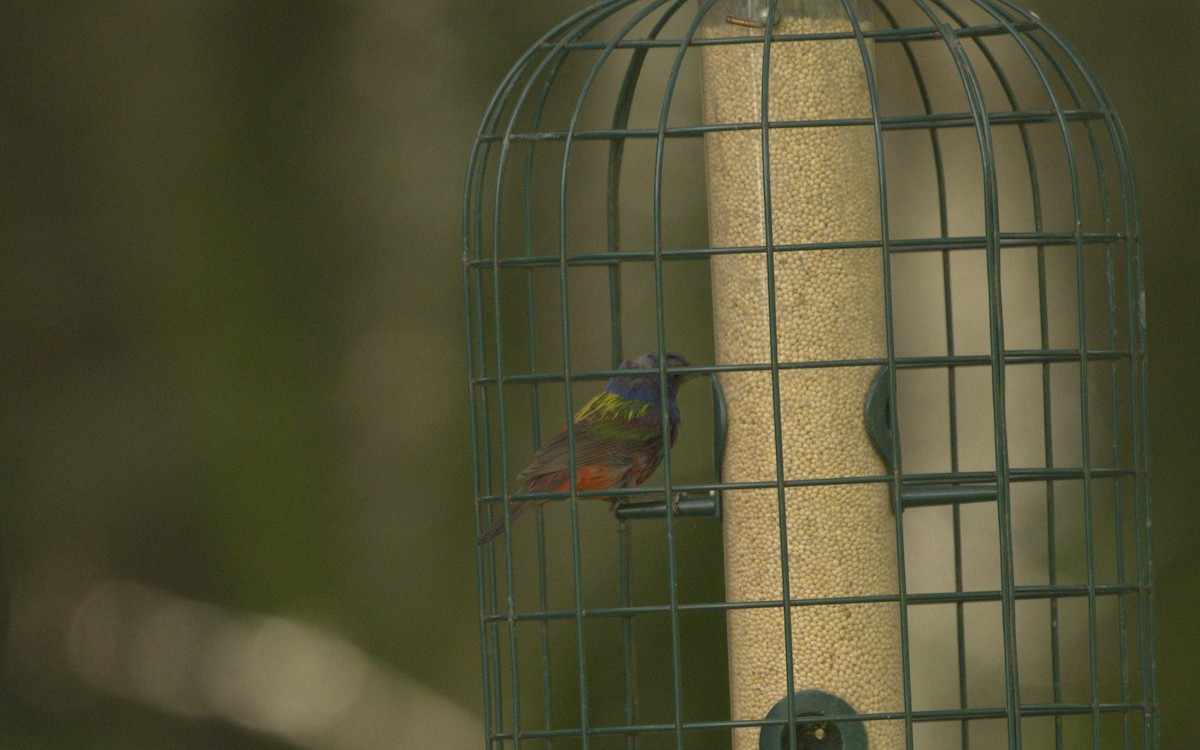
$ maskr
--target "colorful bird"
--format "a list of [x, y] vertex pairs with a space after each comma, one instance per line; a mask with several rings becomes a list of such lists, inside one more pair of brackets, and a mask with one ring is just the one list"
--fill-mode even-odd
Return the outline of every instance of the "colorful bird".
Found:
[[[663, 459], [662, 404], [658, 368], [661, 359], [656, 351], [621, 363], [618, 369], [639, 371], [643, 374], [612, 377], [602, 391], [579, 410], [573, 421], [577, 490], [617, 489], [641, 485], [654, 471]], [[538, 451], [532, 462], [517, 478], [521, 485], [520, 493], [565, 492], [570, 488], [567, 429]], [[694, 374], [667, 372], [667, 402], [670, 430], [670, 445], [675, 445], [680, 419], [676, 398], [678, 387]], [[510, 501], [509, 523], [529, 509], [548, 502], [544, 500]], [[479, 545], [492, 540], [504, 530], [504, 520], [501, 516], [478, 538]], [[668, 351], [664, 361], [668, 368], [690, 367], [691, 363], [681, 356]]]

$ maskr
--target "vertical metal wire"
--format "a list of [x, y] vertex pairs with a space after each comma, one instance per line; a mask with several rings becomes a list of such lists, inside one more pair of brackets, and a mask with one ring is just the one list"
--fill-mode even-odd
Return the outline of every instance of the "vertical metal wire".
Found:
[[[552, 666], [550, 643], [550, 623], [544, 620], [538, 624], [542, 670], [543, 712], [543, 726], [548, 730], [553, 727]], [[537, 574], [539, 607], [545, 612], [549, 607], [545, 516], [542, 506], [536, 506], [535, 511], [535, 534], [537, 542]], [[536, 314], [537, 310], [534, 293], [534, 279], [535, 269], [531, 267], [526, 272], [527, 339], [529, 346], [528, 362], [529, 372], [534, 373], [538, 371], [537, 356]], [[533, 217], [532, 202], [536, 143], [529, 143], [524, 187], [525, 251], [527, 256], [532, 256], [533, 240]], [[541, 93], [536, 102], [531, 115], [530, 129], [539, 129], [544, 110], [560, 67], [555, 65], [545, 77]], [[540, 390], [537, 382], [531, 384], [531, 421], [534, 453], [541, 447]], [[544, 743], [547, 750], [553, 748], [553, 739], [547, 738]]]
[[[929, 131], [937, 191], [939, 227], [939, 237], [949, 238], [946, 178], [938, 129], [931, 127]], [[965, 602], [959, 600], [955, 605], [957, 668], [959, 687], [959, 708], [965, 711], [969, 706], [968, 695], [965, 614]], [[952, 474], [959, 472], [956, 366], [947, 365], [948, 422], [950, 470]], [[955, 348], [950, 250], [941, 250], [944, 317], [947, 357], [955, 357]], [[955, 592], [963, 592], [963, 548], [960, 504], [956, 503], [952, 505], [952, 524]], [[910, 43], [904, 40], [901, 45], [909, 64], [926, 115], [933, 115], [933, 108], [927, 85]], [[961, 748], [969, 750], [969, 720], [963, 718], [960, 724]], [[876, 5], [894, 29], [899, 27], [897, 20], [882, 0], [876, 0]], [[898, 435], [898, 424], [892, 424], [893, 435]], [[898, 452], [898, 440], [892, 449]], [[896, 399], [894, 389], [889, 398]], [[903, 638], [901, 643], [908, 644], [908, 638]], [[892, 336], [889, 325], [889, 341]]]
[[[884, 299], [884, 312], [887, 371], [893, 375], [888, 378], [889, 402], [894, 405], [898, 404], [897, 394], [896, 361], [891, 266], [891, 247], [887, 193], [886, 165], [879, 99], [872, 61], [860, 23], [848, 0], [841, 1], [852, 28], [863, 64], [869, 98], [877, 167], [878, 193], [880, 212], [880, 245]], [[889, 413], [892, 459], [891, 472], [891, 495], [895, 500], [894, 512], [897, 565], [897, 583], [901, 654], [903, 709], [906, 749], [914, 750], [911, 661], [909, 633], [907, 581], [902, 509], [900, 503], [903, 473], [898, 424], [898, 409], [893, 406]]]
[[[1103, 225], [1106, 233], [1112, 233], [1113, 225], [1107, 173], [1093, 124], [1088, 120], [1085, 125], [1096, 166]], [[1122, 703], [1128, 705], [1130, 701], [1128, 651], [1128, 630], [1124, 593], [1117, 593], [1117, 603], [1119, 664]], [[1113, 487], [1115, 551], [1117, 583], [1121, 588], [1126, 584], [1123, 518], [1123, 503], [1120, 481], [1116, 480]], [[1105, 243], [1107, 294], [1108, 346], [1113, 352], [1118, 349], [1116, 318], [1115, 272], [1111, 243]], [[1118, 360], [1110, 361], [1111, 413], [1112, 429], [1111, 442], [1113, 467], [1120, 466], [1121, 427], [1120, 422]], [[1083, 102], [1077, 87], [1061, 63], [1036, 36], [1028, 35], [1029, 39], [1049, 62], [1066, 88], [1076, 108], [1083, 107]], [[1124, 747], [1132, 747], [1131, 730], [1128, 712], [1122, 712]]]
[[[620, 252], [620, 181], [625, 142], [625, 138], [616, 138], [610, 143], [607, 189], [607, 248], [610, 253]], [[627, 726], [635, 724], [637, 713], [637, 659], [634, 620], [632, 615], [622, 616], [622, 661], [625, 686], [624, 720]], [[610, 365], [615, 369], [622, 359], [624, 349], [621, 321], [621, 278], [619, 265], [615, 262], [609, 266], [608, 275], [610, 298]], [[646, 54], [646, 49], [636, 49], [633, 53], [617, 97], [612, 123], [612, 130], [622, 130], [627, 127], [632, 101]], [[632, 580], [633, 554], [632, 523], [621, 521], [618, 538], [620, 606], [627, 609], [633, 603]], [[637, 750], [637, 734], [627, 734], [626, 750]], [[663, 22], [661, 18], [648, 36], [656, 39]]]
[[[1018, 123], [1029, 175], [1035, 232], [1039, 235], [1044, 231], [1044, 224], [1040, 182], [1032, 144], [1027, 126], [1023, 123]], [[1051, 596], [1050, 601], [1051, 677], [1054, 703], [1059, 704], [1062, 700], [1058, 597]], [[1043, 426], [1044, 458], [1048, 468], [1053, 466], [1052, 397], [1050, 375], [1050, 363], [1044, 361], [1041, 365], [1042, 378]], [[1048, 309], [1045, 256], [1045, 244], [1039, 243], [1036, 248], [1039, 297], [1038, 302], [1041, 348], [1049, 350]], [[1049, 478], [1046, 482], [1048, 566], [1051, 586], [1057, 585], [1057, 547], [1055, 539], [1055, 482]], [[1021, 111], [1019, 100], [1003, 69], [982, 38], [975, 38], [975, 43], [997, 78], [1013, 111]], [[1063, 742], [1063, 718], [1057, 713], [1054, 717], [1055, 727], [1055, 748], [1061, 750]], [[961, 26], [966, 26], [965, 20], [942, 0], [933, 1], [953, 20]], [[1010, 26], [1009, 33], [1015, 33]]]
[[[620, 253], [620, 182], [625, 142], [622, 136], [610, 142], [607, 187], [607, 248], [609, 253]], [[634, 618], [631, 614], [622, 618], [622, 662], [624, 677], [624, 718], [626, 726], [632, 726], [637, 720], [637, 657]], [[640, 47], [633, 52], [616, 99], [612, 125], [614, 131], [627, 128], [633, 98], [647, 51]], [[621, 362], [624, 350], [621, 320], [621, 284], [620, 265], [614, 262], [608, 268], [608, 279], [610, 298], [610, 365], [615, 369]], [[633, 605], [632, 579], [633, 549], [632, 523], [623, 520], [619, 527], [618, 539], [620, 606], [625, 609]], [[637, 750], [637, 734], [630, 733], [626, 740], [626, 750]], [[651, 40], [656, 38], [666, 20], [661, 18], [648, 35]]]
[[[1128, 704], [1130, 700], [1128, 669], [1128, 634], [1123, 592], [1117, 596], [1120, 679], [1122, 704]], [[1096, 165], [1100, 199], [1105, 230], [1111, 233], [1112, 221], [1106, 170], [1092, 123], [1087, 121], [1086, 128]], [[1120, 466], [1120, 424], [1118, 362], [1113, 360], [1109, 365], [1110, 373], [1112, 433], [1111, 438], [1113, 467]], [[1126, 582], [1125, 570], [1121, 488], [1119, 480], [1114, 482], [1113, 493], [1117, 584], [1122, 587]], [[1108, 341], [1110, 350], [1117, 351], [1117, 342], [1115, 313], [1116, 303], [1114, 272], [1111, 242], [1105, 244], [1108, 315]], [[1082, 100], [1075, 85], [1060, 63], [1035, 36], [1031, 39], [1055, 69], [1068, 91], [1076, 107], [1082, 106]], [[1128, 712], [1122, 712], [1124, 747], [1131, 747], [1131, 731]]]
[[[504, 103], [526, 68], [536, 55], [533, 47], [512, 68], [495, 93], [477, 135], [476, 148], [472, 150], [467, 169], [468, 190], [464, 194], [463, 225], [463, 261], [465, 314], [468, 322], [466, 341], [471, 419], [472, 480], [476, 498], [484, 493], [481, 470], [489, 492], [492, 480], [489, 415], [490, 409], [486, 401], [486, 390], [482, 391], [478, 400], [473, 378], [486, 376], [486, 355], [481, 284], [469, 272], [472, 255], [480, 255], [476, 241], [482, 237], [482, 185], [490, 148], [482, 137], [494, 128], [503, 111]], [[501, 671], [498, 648], [489, 648], [489, 629], [497, 645], [499, 641], [498, 625], [488, 626], [481, 621], [481, 648], [484, 701], [484, 727], [489, 733], [500, 731], [503, 709], [503, 697], [497, 681], [493, 690], [493, 674], [498, 681]], [[480, 612], [495, 611], [497, 595], [495, 577], [489, 590], [484, 564], [485, 550], [476, 551], [477, 582]], [[543, 36], [543, 40], [551, 38], [573, 21], [569, 19]], [[491, 557], [490, 571], [496, 570], [495, 549], [486, 551]], [[476, 518], [476, 531], [481, 533], [483, 526], [478, 512]], [[482, 451], [478, 437], [481, 430], [485, 438]], [[493, 263], [492, 272], [498, 275], [500, 269]], [[470, 307], [474, 295], [474, 317]], [[472, 192], [469, 186], [481, 188]]]
[[1084, 525], [1088, 618], [1088, 637], [1090, 704], [1092, 724], [1092, 745], [1094, 750], [1100, 749], [1100, 709], [1094, 528], [1090, 422], [1086, 288], [1084, 261], [1084, 245], [1081, 232], [1082, 216], [1078, 168], [1074, 147], [1061, 106], [1045, 71], [1025, 40], [1013, 27], [1009, 19], [989, 6], [975, 2], [1006, 28], [1019, 45], [1041, 81], [1048, 96], [1063, 139], [1070, 179], [1074, 223], [1079, 355], [1081, 441], [1084, 500]]
[[1120, 156], [1129, 193], [1127, 215], [1132, 221], [1127, 249], [1127, 265], [1136, 282], [1130, 285], [1129, 317], [1131, 344], [1135, 351], [1131, 377], [1134, 402], [1133, 432], [1136, 473], [1135, 486], [1135, 517], [1138, 528], [1135, 537], [1139, 576], [1138, 587], [1139, 629], [1142, 673], [1143, 731], [1147, 748], [1160, 748], [1156, 667], [1152, 540], [1151, 529], [1151, 494], [1149, 448], [1148, 389], [1146, 366], [1146, 334], [1143, 261], [1140, 250], [1140, 229], [1137, 225], [1139, 210], [1135, 176], [1128, 169], [1129, 147], [1122, 129], [1120, 133]]
[[[508, 491], [507, 420], [504, 365], [499, 253], [501, 238], [503, 180], [515, 124], [536, 81], [549, 67], [552, 77], [565, 60], [563, 49], [567, 42], [578, 38], [601, 22], [607, 14], [591, 14], [585, 10], [569, 19], [542, 39], [542, 44], [557, 36], [557, 32], [578, 23], [570, 33], [563, 36], [535, 69], [515, 102], [505, 130], [506, 135], [497, 161], [496, 196], [494, 203], [492, 263], [493, 279], [493, 310], [497, 368], [496, 368], [501, 483], [505, 500], [505, 526], [508, 533]], [[505, 570], [507, 582], [507, 604], [513, 719], [513, 736], [514, 750], [519, 750], [521, 741], [520, 678], [515, 597], [515, 581], [512, 544], [505, 545]], [[569, 159], [570, 139], [564, 146], [564, 162], [560, 198], [560, 284], [563, 313], [564, 374], [567, 414], [573, 414], [569, 360], [569, 306], [566, 273], [565, 222], [566, 168]], [[579, 611], [578, 626], [582, 724], [584, 733], [583, 748], [587, 747], [586, 726], [586, 665], [584, 651], [582, 615]], [[577, 495], [572, 480], [570, 500], [575, 541], [574, 554], [577, 610], [581, 610], [578, 543]], [[568, 429], [569, 477], [575, 477], [574, 434]]]
[[[1145, 366], [1144, 280], [1142, 276], [1137, 191], [1125, 134], [1115, 117], [1112, 102], [1096, 81], [1094, 74], [1073, 48], [1052, 29], [1039, 21], [1039, 26], [1078, 70], [1100, 107], [1115, 153], [1124, 209], [1127, 294], [1128, 335], [1131, 352], [1130, 393], [1132, 404], [1132, 443], [1135, 468], [1134, 510], [1138, 528], [1134, 534], [1135, 550], [1138, 567], [1138, 606], [1144, 747], [1155, 749], [1159, 747], [1155, 651], [1154, 646], [1153, 590], [1151, 586], [1153, 562], [1149, 529], [1150, 505]], [[1058, 57], [1042, 48], [1048, 59], [1059, 69]], [[1005, 0], [999, 0], [1005, 7], [1020, 14], [1020, 10]], [[1060, 74], [1070, 87], [1069, 76], [1060, 69]]]
[[[662, 218], [663, 168], [667, 123], [682, 63], [703, 18], [715, 0], [708, 0], [707, 5], [695, 15], [682, 40], [666, 82], [656, 138], [653, 193], [653, 239], [657, 345], [660, 352], [666, 353], [664, 278], [663, 273]], [[662, 408], [662, 423], [664, 492], [667, 509], [665, 520], [667, 549], [669, 608], [672, 654], [673, 714], [676, 750], [683, 750], [682, 665], [678, 592], [678, 569], [676, 557], [676, 543], [672, 502], [674, 483], [672, 473], [669, 409]], [[659, 360], [660, 404], [668, 404], [668, 389], [664, 358]]]
[[1114, 108], [1106, 93], [1096, 84], [1094, 75], [1074, 50], [1051, 29], [1044, 26], [1047, 33], [1080, 70], [1093, 94], [1101, 104], [1115, 149], [1127, 230], [1126, 249], [1127, 279], [1127, 309], [1131, 358], [1132, 437], [1135, 468], [1135, 518], [1138, 527], [1134, 536], [1138, 570], [1138, 599], [1144, 741], [1146, 749], [1157, 750], [1160, 746], [1156, 670], [1152, 537], [1150, 531], [1151, 505], [1146, 366], [1146, 335], [1143, 262], [1140, 245], [1139, 202], [1135, 176], [1132, 169], [1128, 142], [1123, 129], [1113, 114]]
[[[1150, 470], [1145, 298], [1144, 273], [1139, 222], [1140, 208], [1135, 174], [1132, 170], [1129, 145], [1122, 127], [1110, 114], [1107, 118], [1117, 151], [1118, 170], [1122, 178], [1122, 194], [1126, 211], [1125, 219], [1128, 232], [1126, 255], [1128, 273], [1131, 280], [1127, 290], [1130, 344], [1133, 354], [1131, 365], [1131, 392], [1133, 399], [1133, 441], [1135, 468], [1135, 516], [1138, 529], [1134, 537], [1138, 564], [1138, 601], [1144, 736], [1147, 748], [1158, 750], [1160, 744], [1156, 663], [1152, 536], [1151, 531], [1151, 493]], [[1108, 95], [1095, 84], [1093, 75], [1072, 48], [1066, 47], [1076, 65], [1082, 66], [1089, 84], [1109, 113], [1113, 111]], [[1052, 37], [1061, 45], [1066, 45], [1058, 37]]]
[[[559, 212], [559, 268], [561, 296], [563, 367], [566, 378], [566, 401], [568, 414], [574, 414], [571, 380], [570, 354], [569, 293], [567, 266], [567, 192], [571, 150], [585, 98], [603, 62], [616, 46], [615, 38], [605, 49], [589, 74], [574, 107], [565, 139], [560, 177]], [[576, 634], [578, 643], [581, 747], [585, 750], [590, 746], [590, 730], [587, 681], [585, 629], [579, 518], [579, 498], [575, 480], [577, 463], [574, 430], [567, 431], [570, 486], [570, 506], [572, 537], [572, 565], [574, 586]], [[590, 26], [598, 25], [629, 2], [617, 2], [597, 10]], [[630, 23], [622, 32], [627, 33], [637, 21]]]
[[[465, 346], [468, 374], [468, 402], [470, 413], [470, 442], [472, 458], [472, 487], [476, 498], [482, 494], [480, 471], [479, 419], [479, 405], [476, 399], [476, 388], [472, 382], [475, 372], [475, 349], [472, 327], [469, 323], [465, 328], [466, 337]], [[486, 732], [492, 731], [492, 704], [489, 699], [490, 689], [490, 665], [488, 661], [489, 651], [487, 637], [488, 627], [481, 621], [480, 628], [481, 670], [483, 682], [484, 706], [483, 724]], [[469, 230], [464, 232], [464, 261], [463, 265], [464, 287], [464, 316], [466, 321], [472, 321], [471, 299], [472, 281], [469, 264], [470, 254]], [[482, 552], [476, 552], [477, 595], [481, 616], [491, 608], [485, 596], [486, 580]], [[468, 167], [468, 185], [477, 167], [473, 155]], [[482, 525], [476, 512], [476, 533], [482, 532]], [[470, 213], [464, 208], [464, 224], [468, 224]]]
[[[1127, 309], [1131, 355], [1132, 440], [1135, 468], [1134, 495], [1135, 517], [1138, 527], [1134, 537], [1138, 571], [1138, 606], [1144, 747], [1156, 750], [1159, 746], [1153, 602], [1153, 560], [1150, 530], [1150, 497], [1145, 332], [1144, 286], [1138, 217], [1139, 209], [1135, 176], [1132, 169], [1128, 143], [1123, 129], [1116, 119], [1114, 106], [1107, 94], [1098, 84], [1094, 73], [1073, 48], [1053, 28], [1036, 18], [1039, 27], [1066, 57], [1080, 74], [1100, 108], [1115, 154], [1120, 184], [1126, 234]], [[1028, 18], [1029, 14], [1007, 0], [995, 0], [998, 4], [1010, 11]]]
[[[625, 726], [632, 726], [636, 723], [637, 695], [637, 665], [633, 615], [624, 615], [622, 619], [622, 652], [625, 687]], [[610, 252], [619, 252], [619, 180], [624, 141], [618, 138], [610, 145], [608, 192], [608, 248]], [[622, 129], [627, 125], [633, 95], [646, 53], [645, 47], [634, 51], [619, 94], [613, 120], [613, 130]], [[630, 521], [622, 521], [619, 534], [620, 578], [620, 603], [623, 608], [632, 607], [632, 587], [633, 541]], [[622, 345], [619, 268], [614, 263], [609, 269], [612, 363], [614, 369], [622, 358]], [[602, 64], [629, 32], [653, 12], [665, 4], [666, 0], [661, 0], [649, 5], [627, 23], [604, 49], [585, 84], [579, 100], [580, 107]], [[647, 37], [653, 40], [687, 0], [675, 0], [674, 4], [657, 21]], [[662, 342], [662, 298], [658, 298], [660, 351], [664, 350]], [[637, 735], [631, 731], [626, 737], [626, 747], [631, 750], [637, 747]], [[656, 272], [661, 276], [661, 256], [655, 260]], [[659, 229], [661, 214], [655, 213], [655, 232]], [[676, 578], [672, 569], [670, 577], [673, 586]], [[669, 444], [663, 451], [666, 458], [669, 453]], [[573, 118], [572, 133], [577, 124]], [[687, 46], [681, 46], [681, 56]], [[675, 651], [678, 662], [678, 647]]]
[[[473, 464], [473, 481], [477, 498], [485, 491], [490, 493], [492, 481], [490, 438], [491, 433], [490, 412], [486, 389], [480, 390], [477, 401], [474, 383], [469, 387], [472, 416], [472, 451], [477, 457]], [[487, 372], [487, 356], [483, 310], [482, 281], [476, 277], [469, 280], [466, 297], [468, 304], [474, 292], [475, 338], [468, 329], [468, 368], [470, 377], [485, 377]], [[496, 730], [503, 714], [501, 690], [491, 691], [490, 674], [499, 675], [501, 671], [498, 649], [488, 649], [488, 629], [481, 625], [481, 638], [485, 691], [485, 726], [489, 731]], [[473, 245], [477, 256], [482, 257], [482, 251], [477, 244], [482, 241], [483, 190], [475, 195], [475, 225], [471, 226], [467, 221], [468, 213], [464, 210], [464, 248], [469, 257]], [[485, 593], [489, 611], [495, 611], [497, 593], [494, 576], [489, 587], [485, 587], [486, 578], [483, 572], [483, 551], [477, 551], [480, 605], [483, 611]], [[488, 150], [485, 143], [478, 149], [482, 158], [470, 164], [469, 173], [477, 173], [480, 184], [485, 176]], [[499, 91], [490, 110], [498, 117], [501, 106]], [[515, 66], [506, 84], [516, 80], [520, 64]], [[498, 626], [494, 625], [489, 630], [498, 644]], [[490, 115], [481, 128], [481, 133], [492, 124]], [[493, 551], [490, 570], [495, 571], [495, 560]], [[482, 434], [482, 456], [480, 456], [480, 434]], [[477, 532], [481, 530], [477, 513]], [[494, 701], [486, 700], [490, 691]], [[471, 197], [468, 193], [466, 199], [469, 206]], [[487, 658], [490, 653], [492, 660], [489, 665]], [[469, 266], [464, 262], [464, 274]], [[473, 236], [477, 242], [470, 243]]]
[[[497, 167], [493, 222], [492, 257], [493, 261], [492, 284], [492, 309], [495, 343], [497, 391], [497, 417], [498, 421], [501, 487], [507, 499], [509, 481], [508, 466], [508, 428], [504, 361], [499, 259], [501, 239], [503, 181], [510, 144], [506, 142], [501, 148]], [[517, 630], [515, 618], [515, 582], [512, 545], [508, 543], [505, 547], [505, 566], [507, 581], [508, 642], [510, 666], [511, 696], [513, 716], [514, 749], [519, 750], [521, 742], [520, 677]], [[520, 107], [514, 109], [512, 120], [516, 119]], [[508, 517], [506, 499], [505, 518]]]
[[770, 0], [764, 31], [760, 107], [764, 231], [764, 245], [768, 308], [769, 358], [772, 392], [776, 494], [779, 517], [779, 549], [781, 561], [781, 584], [784, 633], [784, 650], [788, 723], [788, 750], [797, 750], [797, 731], [795, 697], [795, 673], [793, 647], [792, 605], [788, 548], [787, 517], [782, 427], [775, 275], [771, 184], [769, 91], [771, 47], [779, 0]]
[[1139, 574], [1138, 598], [1143, 714], [1143, 735], [1146, 748], [1158, 749], [1159, 743], [1153, 601], [1153, 560], [1150, 530], [1150, 498], [1146, 369], [1144, 290], [1136, 182], [1130, 163], [1129, 147], [1123, 130], [1112, 114], [1113, 106], [1106, 93], [1096, 84], [1094, 75], [1073, 49], [1051, 29], [1044, 27], [1047, 33], [1080, 70], [1093, 94], [1101, 104], [1112, 141], [1115, 147], [1127, 228], [1126, 251], [1127, 274], [1130, 281], [1127, 289], [1130, 345], [1132, 351], [1131, 370], [1131, 394], [1133, 401], [1133, 444], [1135, 467], [1135, 515], [1139, 529], [1134, 535]]
[[1131, 277], [1135, 279], [1128, 289], [1130, 341], [1134, 352], [1131, 370], [1131, 391], [1133, 395], [1133, 431], [1136, 474], [1135, 479], [1135, 514], [1137, 529], [1134, 537], [1138, 566], [1138, 589], [1139, 631], [1143, 716], [1143, 734], [1146, 747], [1156, 750], [1160, 747], [1156, 667], [1152, 539], [1151, 530], [1151, 494], [1149, 448], [1148, 389], [1146, 366], [1146, 335], [1143, 262], [1140, 250], [1140, 229], [1137, 224], [1139, 211], [1135, 177], [1127, 166], [1130, 159], [1129, 147], [1122, 129], [1119, 133], [1119, 159], [1123, 167], [1123, 190], [1128, 189], [1127, 221], [1132, 221], [1127, 248], [1127, 266]]
[[1012, 555], [1012, 515], [1008, 460], [1005, 381], [1006, 356], [1004, 345], [1000, 265], [998, 193], [994, 151], [984, 97], [969, 59], [955, 30], [939, 19], [924, 0], [914, 0], [934, 25], [939, 28], [959, 72], [970, 107], [980, 150], [983, 183], [989, 310], [989, 322], [997, 493], [998, 530], [1000, 539], [1001, 596], [1008, 734], [1010, 748], [1021, 748], [1021, 713], [1015, 616], [1014, 577]]
[[[649, 4], [627, 22], [612, 38], [599, 55], [582, 87], [568, 130], [568, 142], [575, 132], [584, 101], [604, 63], [627, 34], [667, 0], [660, 0]], [[631, 726], [636, 719], [636, 656], [632, 640], [633, 627], [632, 616], [623, 617], [623, 656], [625, 669], [626, 707], [626, 726]], [[631, 606], [631, 593], [632, 537], [627, 521], [620, 530], [621, 582], [622, 606]], [[620, 346], [619, 269], [609, 268], [612, 340], [614, 365], [620, 361]], [[610, 250], [614, 249], [619, 227], [614, 218], [618, 207], [614, 205], [616, 182], [609, 180]], [[655, 28], [659, 30], [687, 0], [675, 0], [674, 4], [659, 21]], [[630, 732], [625, 740], [628, 748], [636, 747], [637, 741], [636, 734]], [[658, 297], [660, 342], [662, 337], [662, 298]], [[610, 169], [614, 158], [619, 159], [615, 144], [610, 150]], [[669, 478], [669, 444], [663, 452]], [[615, 119], [620, 120], [628, 117], [619, 106]], [[627, 85], [633, 80], [628, 76], [635, 71], [632, 66], [625, 77]], [[656, 271], [661, 277], [661, 257], [656, 262]], [[657, 231], [661, 216], [655, 213], [655, 226]], [[676, 663], [679, 658], [677, 642], [674, 649]], [[669, 574], [673, 586], [675, 579], [673, 568]], [[665, 106], [669, 106], [669, 87]], [[564, 168], [569, 157], [564, 154]], [[628, 95], [632, 96], [632, 88], [628, 88]], [[681, 55], [687, 46], [681, 46]]]
[[[480, 406], [476, 396], [476, 388], [473, 381], [476, 373], [476, 354], [475, 333], [481, 330], [480, 326], [472, 324], [472, 293], [477, 286], [470, 271], [473, 244], [472, 237], [478, 235], [477, 231], [473, 233], [470, 218], [474, 215], [477, 219], [481, 212], [471, 213], [472, 192], [468, 191], [464, 195], [463, 228], [464, 251], [463, 266], [465, 320], [469, 322], [466, 328], [465, 346], [468, 374], [468, 401], [470, 412], [470, 441], [472, 457], [472, 485], [475, 497], [479, 497], [483, 490], [480, 468], [482, 464], [479, 436], [481, 428], [480, 421]], [[484, 701], [484, 730], [490, 732], [493, 728], [492, 721], [493, 717], [490, 684], [490, 670], [487, 626], [481, 621], [480, 636]], [[493, 602], [486, 600], [486, 579], [482, 551], [476, 553], [477, 593], [481, 615], [490, 610]], [[486, 165], [486, 151], [482, 149], [484, 158], [476, 159], [480, 151], [473, 151], [468, 164], [467, 177], [468, 184], [474, 184], [473, 177]], [[479, 514], [476, 512], [476, 533], [482, 532]], [[477, 311], [481, 306], [477, 303], [474, 307]]]

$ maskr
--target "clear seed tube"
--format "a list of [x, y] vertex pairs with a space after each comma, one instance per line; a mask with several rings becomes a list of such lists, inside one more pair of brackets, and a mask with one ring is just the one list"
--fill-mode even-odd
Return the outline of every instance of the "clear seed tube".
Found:
[[[875, 142], [870, 126], [780, 127], [768, 130], [774, 290], [768, 282], [763, 135], [761, 127], [706, 134], [710, 238], [713, 246], [761, 248], [712, 258], [717, 361], [721, 364], [770, 363], [773, 340], [779, 363], [833, 361], [885, 356], [882, 266], [878, 248], [788, 251], [784, 245], [879, 240], [880, 224]], [[727, 597], [734, 602], [780, 601], [784, 594], [783, 559], [787, 561], [788, 594], [794, 599], [890, 594], [897, 591], [896, 527], [887, 487], [879, 484], [835, 484], [785, 490], [787, 549], [781, 545], [778, 489], [728, 491], [723, 498]], [[780, 463], [784, 481], [879, 475], [885, 471], [865, 432], [861, 407], [875, 368], [834, 366], [779, 371], [778, 392], [782, 450], [777, 453], [775, 403], [771, 372], [733, 373], [721, 378], [729, 409], [728, 439], [723, 469], [724, 481], [778, 481]], [[903, 708], [898, 609], [894, 603], [797, 605], [790, 610], [794, 689], [819, 689], [839, 695], [862, 714]], [[871, 117], [862, 55], [857, 39], [779, 40], [782, 35], [852, 31], [841, 0], [780, 0], [772, 27], [767, 105], [771, 123]], [[704, 114], [708, 125], [762, 122], [763, 37], [769, 1], [721, 0], [707, 13], [701, 36], [758, 40], [703, 47]], [[733, 610], [728, 619], [733, 719], [760, 719], [788, 692], [785, 623], [782, 607]], [[868, 722], [871, 748], [885, 750], [903, 747], [903, 722]], [[758, 729], [735, 730], [734, 750], [756, 750]], [[870, 28], [870, 1], [851, 2], [863, 27]]]

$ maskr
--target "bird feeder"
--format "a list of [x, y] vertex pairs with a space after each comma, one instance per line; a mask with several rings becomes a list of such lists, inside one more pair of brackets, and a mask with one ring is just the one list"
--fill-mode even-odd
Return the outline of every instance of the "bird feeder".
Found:
[[1145, 395], [1144, 308], [1136, 194], [1125, 136], [1111, 102], [1079, 55], [1042, 19], [1006, 0], [609, 0], [577, 12], [536, 42], [501, 83], [484, 117], [468, 167], [464, 206], [463, 265], [477, 531], [524, 497], [514, 480], [531, 457], [629, 357], [649, 351], [686, 353], [703, 385], [682, 392], [680, 443], [647, 483], [620, 490], [612, 513], [595, 500], [615, 493], [577, 488], [531, 498], [549, 501], [477, 552], [486, 747], [862, 749], [1077, 746], [1157, 749]]

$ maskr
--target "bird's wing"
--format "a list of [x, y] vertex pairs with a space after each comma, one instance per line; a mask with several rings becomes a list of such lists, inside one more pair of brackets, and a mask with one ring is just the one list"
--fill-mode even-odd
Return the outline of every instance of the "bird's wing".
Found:
[[[641, 468], [651, 462], [655, 467], [661, 459], [661, 412], [653, 405], [621, 398], [610, 393], [602, 393], [590, 401], [577, 414], [574, 423], [574, 444], [579, 484], [601, 483], [605, 486], [614, 486], [636, 464]], [[567, 431], [563, 430], [555, 438], [540, 449], [531, 464], [517, 478], [530, 491], [534, 485], [565, 483], [569, 465]], [[593, 481], [585, 481], [583, 467], [588, 468]]]

